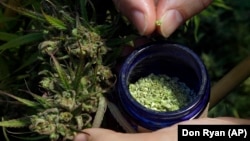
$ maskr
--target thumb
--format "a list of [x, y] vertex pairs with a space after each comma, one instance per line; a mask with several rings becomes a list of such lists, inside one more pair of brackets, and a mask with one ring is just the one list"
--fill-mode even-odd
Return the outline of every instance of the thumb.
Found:
[[114, 3], [118, 11], [119, 11], [126, 17], [127, 17], [130, 22], [137, 28], [138, 32], [142, 35], [148, 35], [152, 33], [155, 29], [155, 21], [156, 17], [155, 4], [154, 0], [113, 0]]
[[167, 37], [171, 35], [181, 24], [196, 14], [197, 14], [207, 7], [212, 1], [213, 0], [187, 0], [189, 1], [181, 0], [159, 0], [157, 7], [157, 20], [159, 20], [160, 24], [158, 25], [159, 27], [158, 29], [161, 34], [165, 37]]
[[86, 129], [82, 131], [86, 133], [87, 134], [81, 133], [77, 134], [74, 139], [73, 141], [146, 141], [144, 140], [152, 141], [156, 139], [154, 137], [153, 139], [152, 133], [135, 133], [137, 134], [131, 133], [121, 133], [113, 131], [108, 129], [94, 128], [89, 128], [91, 129]]

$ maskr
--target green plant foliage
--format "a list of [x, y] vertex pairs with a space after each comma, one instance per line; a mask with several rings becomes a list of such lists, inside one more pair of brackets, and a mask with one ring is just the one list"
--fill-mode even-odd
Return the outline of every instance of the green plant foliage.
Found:
[[42, 21], [44, 22], [45, 20], [40, 13], [37, 13], [28, 9], [22, 7], [18, 7], [10, 5], [7, 4], [1, 1], [0, 4], [1, 4], [8, 8], [21, 14], [27, 16], [32, 19], [39, 20], [37, 21]]
[[7, 49], [12, 49], [18, 47], [27, 43], [38, 41], [42, 39], [43, 37], [43, 33], [33, 33], [25, 35], [24, 35], [13, 39], [8, 41], [8, 42], [0, 46], [0, 53], [1, 53]]
[[0, 91], [0, 94], [5, 95], [17, 100], [18, 101], [22, 103], [27, 106], [34, 108], [37, 108], [38, 104], [38, 103], [35, 102], [27, 99], [21, 98], [16, 96], [3, 91]]
[[[39, 7], [41, 12], [37, 9], [31, 9], [20, 7], [16, 7], [2, 3], [0, 3], [6, 7], [29, 19], [28, 26], [30, 31], [27, 35], [23, 31], [26, 29], [20, 28], [19, 35], [12, 39], [4, 38], [5, 43], [0, 48], [3, 56], [8, 53], [24, 49], [31, 52], [23, 52], [30, 53], [34, 55], [28, 55], [24, 54], [25, 61], [8, 75], [2, 78], [5, 82], [2, 86], [2, 91], [0, 91], [4, 98], [7, 99], [6, 103], [14, 102], [13, 99], [17, 101], [19, 105], [29, 107], [23, 115], [7, 116], [12, 111], [7, 111], [3, 116], [5, 120], [1, 121], [0, 125], [9, 130], [13, 127], [25, 127], [29, 129], [28, 131], [34, 133], [42, 137], [46, 136], [53, 141], [61, 139], [66, 140], [72, 139], [74, 134], [85, 128], [92, 127], [99, 127], [102, 122], [106, 107], [105, 94], [111, 91], [114, 84], [115, 77], [111, 70], [111, 65], [113, 65], [113, 58], [117, 57], [120, 53], [114, 53], [111, 47], [106, 45], [107, 38], [104, 40], [104, 35], [109, 31], [114, 34], [115, 32], [111, 30], [114, 26], [88, 22], [88, 19], [83, 19], [79, 16], [75, 6], [68, 7], [69, 3], [60, 3], [48, 1], [43, 1], [40, 6], [32, 6], [35, 8]], [[11, 89], [6, 89], [7, 85], [4, 85], [11, 76], [11, 74], [16, 74], [19, 79], [25, 78], [26, 82], [24, 85], [18, 86], [16, 91], [10, 93]], [[102, 59], [110, 52], [109, 61]], [[132, 40], [132, 36], [123, 38], [127, 42]], [[117, 39], [115, 46], [125, 42]], [[95, 5], [86, 1], [85, 5], [92, 4], [92, 11]], [[36, 85], [32, 84], [33, 80], [37, 80]], [[27, 139], [19, 135], [18, 139]], [[30, 72], [34, 72], [34, 75], [26, 74]], [[21, 116], [27, 120], [19, 120]], [[24, 90], [25, 84], [28, 90]], [[7, 108], [15, 107], [15, 104]], [[41, 139], [32, 137], [29, 139]], [[33, 17], [38, 15], [39, 19]], [[4, 56], [3, 59], [9, 59]], [[6, 140], [9, 137], [5, 136]]]
[[17, 35], [15, 34], [3, 32], [0, 32], [0, 40], [3, 41], [9, 41], [13, 39], [13, 38], [17, 38]]
[[48, 22], [54, 27], [60, 30], [66, 30], [67, 28], [64, 22], [58, 19], [44, 13], [43, 14], [43, 15]]
[[30, 124], [30, 120], [27, 118], [21, 118], [23, 119], [18, 119], [8, 120], [2, 121], [0, 122], [0, 126], [5, 127], [19, 128], [28, 126]]

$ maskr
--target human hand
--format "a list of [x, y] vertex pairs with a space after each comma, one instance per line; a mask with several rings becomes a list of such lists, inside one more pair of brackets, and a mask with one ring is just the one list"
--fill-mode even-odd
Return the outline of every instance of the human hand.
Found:
[[[156, 141], [154, 140], [161, 141], [167, 141], [165, 140], [177, 141], [177, 126], [178, 124], [165, 128], [152, 132], [146, 133], [121, 133], [106, 129], [96, 128], [85, 129], [84, 132], [88, 133], [86, 134], [80, 133], [75, 136], [74, 141]], [[218, 118], [203, 118], [185, 121], [180, 123], [179, 124], [193, 124], [191, 125], [198, 124], [214, 124], [212, 125], [218, 124], [220, 125], [225, 124], [223, 125], [230, 124], [246, 124], [250, 125], [250, 120], [233, 118], [227, 117], [222, 117]]]
[[[141, 35], [149, 35], [156, 30], [163, 36], [166, 37], [170, 36], [182, 23], [189, 19], [196, 14], [197, 14], [207, 7], [213, 0], [191, 0], [187, 1], [183, 0], [113, 0], [114, 3], [119, 11], [131, 21], [137, 29]], [[156, 26], [156, 21], [160, 23]]]

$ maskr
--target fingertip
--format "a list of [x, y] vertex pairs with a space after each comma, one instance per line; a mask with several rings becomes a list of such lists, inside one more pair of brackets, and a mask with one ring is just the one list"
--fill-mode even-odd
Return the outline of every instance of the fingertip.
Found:
[[154, 22], [156, 18], [155, 4], [154, 1], [150, 0], [144, 1], [146, 0], [113, 0], [118, 10], [119, 11], [132, 23], [139, 33], [141, 35], [150, 35], [155, 30], [155, 26]]
[[159, 1], [157, 5], [157, 20], [160, 20], [162, 24], [156, 28], [164, 37], [167, 37], [171, 35], [184, 21], [189, 19], [193, 16], [197, 14], [203, 10], [207, 7], [208, 7], [212, 0], [191, 0], [187, 1], [179, 0], [159, 0]]
[[88, 135], [87, 134], [79, 133], [81, 134], [77, 134], [74, 138], [73, 141], [88, 141]]
[[141, 35], [145, 34], [145, 32], [148, 26], [148, 22], [146, 22], [147, 18], [145, 14], [142, 12], [137, 10], [133, 10], [135, 11], [132, 11], [131, 18], [131, 20], [133, 24]]
[[159, 32], [166, 38], [170, 36], [183, 22], [184, 21], [183, 17], [179, 11], [177, 10], [171, 9], [173, 10], [170, 10], [166, 11], [166, 12], [161, 18], [161, 19], [156, 22], [156, 24], [158, 27]]
[[152, 14], [156, 12], [149, 12], [149, 10], [140, 10], [134, 9], [128, 17], [129, 19], [133, 24], [137, 30], [140, 35], [149, 35], [154, 32], [155, 28], [155, 24], [154, 23], [156, 18], [155, 14]]

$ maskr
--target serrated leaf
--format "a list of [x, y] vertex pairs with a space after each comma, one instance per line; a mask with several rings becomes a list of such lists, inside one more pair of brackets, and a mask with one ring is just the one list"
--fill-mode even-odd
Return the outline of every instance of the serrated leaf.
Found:
[[29, 119], [27, 118], [22, 118], [18, 119], [14, 119], [10, 120], [0, 121], [0, 126], [4, 127], [13, 128], [20, 128], [29, 126], [31, 123]]
[[8, 96], [20, 102], [25, 105], [33, 108], [38, 108], [36, 107], [40, 106], [40, 104], [36, 102], [34, 102], [30, 100], [18, 97], [9, 93], [5, 92], [0, 90], [0, 94]]
[[44, 16], [47, 21], [54, 27], [60, 30], [66, 30], [67, 28], [64, 22], [56, 18], [51, 16], [44, 13], [43, 14]]

